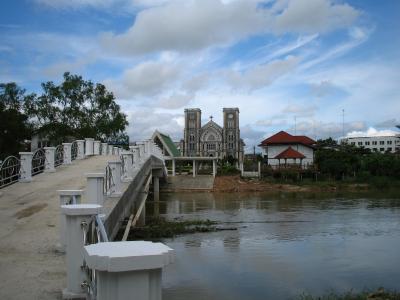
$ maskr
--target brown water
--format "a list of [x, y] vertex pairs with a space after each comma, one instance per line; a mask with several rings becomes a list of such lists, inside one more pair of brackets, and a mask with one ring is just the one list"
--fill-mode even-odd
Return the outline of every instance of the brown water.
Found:
[[319, 295], [332, 290], [343, 292], [351, 289], [376, 288], [382, 286], [392, 289], [400, 290], [400, 198], [376, 196], [368, 197], [357, 195], [335, 196], [292, 194], [269, 195], [252, 194], [172, 193], [163, 195], [159, 208], [161, 214], [168, 218], [181, 217], [185, 219], [207, 219], [224, 222], [229, 226], [239, 227], [237, 231], [225, 231], [185, 235], [162, 241], [176, 250], [176, 262], [165, 269], [163, 275], [163, 300], [238, 299], [293, 299], [304, 292]]

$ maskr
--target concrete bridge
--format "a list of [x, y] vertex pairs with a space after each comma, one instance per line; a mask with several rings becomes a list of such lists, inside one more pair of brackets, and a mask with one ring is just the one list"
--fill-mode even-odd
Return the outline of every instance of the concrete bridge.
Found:
[[[19, 176], [15, 182], [7, 181], [7, 185], [0, 190], [0, 295], [0, 299], [71, 299], [75, 298], [102, 299], [131, 299], [133, 289], [135, 295], [141, 295], [139, 299], [161, 299], [161, 270], [164, 265], [171, 262], [171, 249], [160, 243], [140, 242], [113, 242], [123, 220], [129, 217], [129, 228], [140, 222], [145, 222], [145, 205], [151, 182], [155, 201], [159, 199], [159, 180], [167, 176], [163, 155], [158, 147], [149, 140], [140, 143], [125, 150], [89, 139], [72, 144], [63, 145], [62, 161], [56, 153], [58, 148], [49, 147], [43, 150], [44, 157], [41, 173], [35, 175], [35, 154], [28, 152], [21, 153]], [[132, 280], [120, 277], [121, 272]], [[119, 263], [112, 263], [117, 256]], [[135, 285], [138, 279], [143, 285]]]

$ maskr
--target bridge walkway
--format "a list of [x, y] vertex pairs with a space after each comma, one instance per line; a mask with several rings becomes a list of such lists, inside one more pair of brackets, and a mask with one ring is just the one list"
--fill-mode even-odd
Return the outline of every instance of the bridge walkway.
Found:
[[[64, 189], [84, 189], [86, 185], [85, 173], [94, 172], [104, 172], [107, 162], [117, 157], [107, 156], [94, 156], [83, 160], [76, 160], [72, 165], [56, 167], [56, 173], [44, 173], [34, 176], [32, 183], [16, 183], [0, 190], [0, 299], [61, 299], [61, 290], [66, 286], [65, 259], [64, 254], [57, 252], [56, 244], [59, 240], [59, 226], [60, 210], [57, 190]], [[108, 212], [118, 200], [118, 198], [105, 198], [105, 206]], [[124, 191], [130, 183], [124, 183], [123, 189]]]

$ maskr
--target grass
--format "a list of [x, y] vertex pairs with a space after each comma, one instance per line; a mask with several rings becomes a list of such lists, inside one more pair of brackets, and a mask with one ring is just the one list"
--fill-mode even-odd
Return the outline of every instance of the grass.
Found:
[[147, 218], [145, 226], [141, 227], [136, 227], [131, 230], [128, 239], [130, 240], [149, 239], [171, 238], [178, 235], [185, 234], [189, 234], [199, 232], [213, 232], [223, 230], [236, 230], [236, 228], [220, 228], [216, 226], [217, 222], [208, 220], [178, 221], [179, 220], [170, 221], [160, 217], [155, 217], [151, 218]]

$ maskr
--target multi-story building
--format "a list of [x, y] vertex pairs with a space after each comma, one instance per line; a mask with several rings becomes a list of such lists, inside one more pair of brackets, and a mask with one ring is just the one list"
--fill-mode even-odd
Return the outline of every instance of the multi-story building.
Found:
[[385, 136], [363, 137], [350, 137], [341, 139], [341, 143], [342, 142], [359, 147], [363, 147], [369, 149], [373, 152], [379, 152], [383, 153], [388, 152], [395, 153], [396, 151], [400, 151], [400, 135], [394, 135], [392, 136]]
[[184, 138], [181, 142], [180, 150], [183, 156], [217, 157], [222, 159], [231, 156], [239, 162], [243, 161], [243, 151], [244, 145], [243, 141], [240, 137], [239, 118], [239, 108], [223, 108], [223, 127], [214, 122], [211, 116], [209, 121], [204, 125], [201, 124], [201, 111], [198, 107], [191, 109], [185, 109], [185, 119]]

